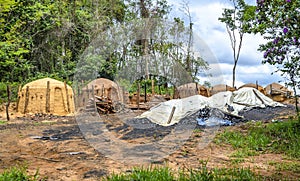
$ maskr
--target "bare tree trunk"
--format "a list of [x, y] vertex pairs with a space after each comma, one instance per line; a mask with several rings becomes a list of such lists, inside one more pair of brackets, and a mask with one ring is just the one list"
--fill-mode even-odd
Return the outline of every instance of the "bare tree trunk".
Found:
[[232, 87], [235, 88], [235, 77], [236, 67], [236, 63], [234, 63], [233, 69], [233, 73], [232, 77], [233, 75], [232, 80]]
[[300, 121], [300, 117], [298, 105], [298, 98], [297, 94], [296, 83], [293, 77], [291, 78], [293, 85], [294, 96], [295, 102], [295, 109], [297, 116], [299, 123]]

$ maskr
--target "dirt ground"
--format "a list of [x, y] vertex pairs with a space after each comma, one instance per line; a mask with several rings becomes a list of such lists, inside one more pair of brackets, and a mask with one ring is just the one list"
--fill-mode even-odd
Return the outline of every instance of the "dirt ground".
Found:
[[[28, 165], [28, 173], [33, 174], [38, 170], [41, 177], [50, 180], [99, 180], [110, 173], [129, 172], [135, 165], [128, 163], [124, 164], [112, 159], [106, 157], [100, 152], [94, 149], [84, 137], [80, 130], [74, 117], [62, 117], [39, 115], [35, 115], [23, 117], [14, 113], [11, 120], [5, 123], [0, 124], [0, 172], [8, 168], [17, 164], [24, 164]], [[280, 154], [263, 153], [258, 156], [247, 157], [242, 163], [235, 163], [230, 155], [235, 151], [229, 146], [221, 146], [211, 142], [204, 148], [198, 149], [197, 145], [201, 139], [203, 132], [194, 132], [188, 141], [179, 149], [160, 162], [154, 163], [157, 165], [167, 165], [176, 170], [179, 168], [199, 168], [201, 165], [201, 160], [207, 161], [208, 168], [239, 167], [249, 168], [258, 173], [267, 176], [272, 176], [277, 175], [290, 178], [295, 180], [300, 178], [300, 173], [276, 170], [275, 165], [269, 162], [275, 163], [290, 162], [286, 157]], [[276, 116], [284, 118], [291, 114], [290, 110]], [[243, 129], [243, 123], [228, 128], [232, 129]], [[1, 117], [0, 120], [5, 120], [5, 115], [2, 107]], [[220, 127], [219, 132], [226, 128]]]

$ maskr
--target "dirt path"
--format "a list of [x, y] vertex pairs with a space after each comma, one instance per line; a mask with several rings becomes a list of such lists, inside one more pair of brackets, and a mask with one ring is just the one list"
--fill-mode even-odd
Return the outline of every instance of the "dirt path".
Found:
[[[108, 174], [129, 171], [133, 165], [126, 165], [105, 157], [91, 146], [84, 138], [81, 133], [76, 121], [73, 117], [55, 117], [51, 118], [48, 117], [44, 118], [36, 118], [16, 119], [12, 120], [8, 123], [0, 125], [0, 172], [19, 163], [28, 165], [28, 170], [32, 175], [38, 168], [41, 177], [46, 177], [50, 180], [96, 180]], [[234, 151], [230, 146], [220, 146], [212, 142], [202, 149], [198, 149], [198, 145], [201, 139], [203, 132], [195, 132], [185, 144], [178, 150], [171, 154], [162, 162], [156, 164], [161, 165], [167, 165], [177, 170], [179, 168], [197, 168], [201, 166], [201, 161], [207, 161], [208, 168], [223, 167], [249, 167], [258, 173], [268, 176], [278, 174], [274, 166], [269, 163], [273, 163], [280, 162], [289, 162], [281, 155], [277, 154], [260, 154], [262, 155], [246, 158], [242, 163], [235, 163], [230, 156]], [[293, 178], [300, 178], [300, 174], [281, 171], [279, 175], [286, 175]], [[241, 129], [241, 126], [235, 126], [230, 129]], [[141, 142], [140, 137], [138, 142]]]

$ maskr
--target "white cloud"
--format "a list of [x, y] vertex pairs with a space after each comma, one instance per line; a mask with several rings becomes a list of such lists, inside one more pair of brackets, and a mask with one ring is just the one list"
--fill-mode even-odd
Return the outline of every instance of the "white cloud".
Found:
[[[209, 61], [211, 69], [210, 73], [214, 76], [209, 78], [207, 77], [202, 79], [208, 79], [211, 81], [212, 85], [220, 83], [227, 83], [231, 86], [233, 62], [232, 54], [232, 50], [230, 46], [230, 41], [226, 29], [225, 24], [220, 22], [218, 19], [222, 14], [224, 8], [229, 8], [230, 6], [226, 0], [214, 0], [212, 1], [190, 1], [190, 8], [194, 25], [194, 31], [208, 46], [217, 59], [211, 62]], [[257, 50], [260, 44], [264, 43], [265, 41], [260, 35], [251, 35], [247, 34], [244, 36], [243, 45], [241, 51], [240, 59], [237, 66], [236, 75], [236, 83], [237, 87], [244, 84], [257, 81], [261, 84], [264, 85], [281, 80], [281, 77], [277, 74], [271, 75], [271, 73], [275, 71], [275, 68], [269, 65], [261, 65], [262, 53]], [[182, 1], [180, 0], [168, 0], [172, 3], [177, 5], [172, 8], [177, 16], [184, 16], [182, 12], [179, 12], [178, 7]], [[255, 1], [251, 0], [247, 2], [255, 5]]]

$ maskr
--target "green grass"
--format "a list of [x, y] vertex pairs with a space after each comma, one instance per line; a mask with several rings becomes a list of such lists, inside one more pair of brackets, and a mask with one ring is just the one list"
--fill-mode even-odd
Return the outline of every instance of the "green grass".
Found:
[[39, 178], [38, 170], [33, 176], [31, 176], [26, 173], [27, 167], [25, 166], [17, 166], [13, 167], [4, 171], [4, 172], [0, 174], [0, 181], [38, 181], [43, 180]]
[[274, 166], [277, 172], [278, 171], [289, 171], [297, 173], [300, 173], [300, 163], [294, 162], [269, 162], [269, 165]]
[[236, 155], [243, 157], [252, 156], [258, 153], [270, 152], [275, 153], [282, 153], [292, 158], [300, 159], [300, 146], [299, 142], [300, 136], [299, 137], [300, 129], [300, 123], [296, 120], [290, 120], [288, 121], [275, 123], [263, 124], [260, 122], [248, 124], [247, 123], [248, 129], [246, 132], [236, 131], [231, 131], [227, 129], [222, 133], [216, 136], [215, 142], [218, 144], [224, 144], [224, 143], [232, 145], [234, 149], [238, 149]]
[[133, 169], [131, 173], [113, 174], [107, 177], [103, 180], [110, 181], [129, 181], [133, 180], [144, 181], [158, 181], [156, 180], [165, 181], [197, 181], [206, 180], [210, 181], [210, 180], [214, 181], [229, 180], [261, 180], [263, 177], [256, 175], [248, 168], [233, 168], [211, 169], [207, 168], [206, 165], [207, 162], [203, 162], [201, 166], [196, 169], [192, 169], [178, 170], [174, 171], [167, 167], [161, 167], [137, 168]]
[[0, 125], [2, 125], [7, 123], [7, 121], [1, 120], [0, 121]]

